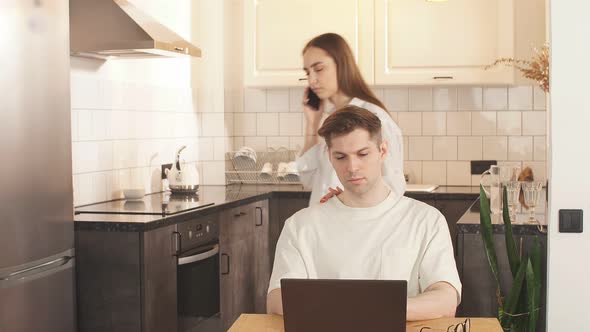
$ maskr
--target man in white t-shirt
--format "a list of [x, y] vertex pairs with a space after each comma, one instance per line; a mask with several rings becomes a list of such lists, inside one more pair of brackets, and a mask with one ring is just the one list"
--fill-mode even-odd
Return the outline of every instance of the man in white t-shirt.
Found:
[[274, 264], [267, 297], [267, 312], [282, 314], [280, 279], [285, 278], [339, 279], [387, 279], [408, 281], [407, 320], [419, 320], [443, 317], [453, 317], [460, 300], [461, 285], [456, 268], [451, 240], [445, 218], [438, 210], [422, 202], [396, 194], [387, 187], [381, 173], [381, 166], [388, 151], [386, 142], [381, 140], [381, 121], [374, 114], [360, 107], [349, 105], [335, 112], [327, 118], [318, 132], [326, 141], [331, 162], [345, 191], [323, 203], [313, 205], [296, 213], [286, 221], [277, 244]]

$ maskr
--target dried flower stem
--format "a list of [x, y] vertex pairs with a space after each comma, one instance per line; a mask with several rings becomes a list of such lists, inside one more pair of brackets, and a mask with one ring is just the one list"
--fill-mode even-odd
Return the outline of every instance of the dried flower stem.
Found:
[[508, 66], [512, 66], [520, 71], [524, 77], [537, 81], [544, 92], [549, 93], [549, 46], [546, 44], [539, 48], [534, 48], [535, 54], [532, 59], [532, 61], [510, 58], [501, 58], [496, 60], [493, 64], [489, 65], [484, 68], [486, 70], [500, 64], [504, 64]]

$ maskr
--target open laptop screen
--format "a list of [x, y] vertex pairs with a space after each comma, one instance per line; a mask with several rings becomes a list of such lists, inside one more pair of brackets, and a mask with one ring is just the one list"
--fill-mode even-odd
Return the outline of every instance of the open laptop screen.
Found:
[[281, 286], [285, 332], [325, 332], [329, 331], [350, 332], [368, 331], [379, 332], [405, 331], [406, 325], [407, 282], [403, 280], [369, 280], [331, 279], [281, 279]]

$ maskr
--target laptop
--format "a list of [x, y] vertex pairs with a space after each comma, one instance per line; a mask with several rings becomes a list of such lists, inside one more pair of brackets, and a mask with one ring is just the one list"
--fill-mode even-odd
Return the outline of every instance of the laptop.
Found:
[[281, 279], [281, 289], [285, 332], [328, 332], [332, 331], [347, 332], [369, 331], [374, 332], [389, 332], [406, 331], [407, 280], [370, 280], [332, 279]]

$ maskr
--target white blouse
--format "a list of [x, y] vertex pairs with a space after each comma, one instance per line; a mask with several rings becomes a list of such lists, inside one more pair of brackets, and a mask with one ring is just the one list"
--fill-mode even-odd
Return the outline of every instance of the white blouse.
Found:
[[[349, 104], [366, 109], [377, 115], [381, 122], [382, 126], [382, 140], [387, 141], [388, 151], [382, 169], [382, 174], [386, 183], [397, 197], [403, 196], [406, 189], [406, 184], [403, 172], [403, 140], [401, 131], [388, 113], [378, 106], [354, 97]], [[335, 172], [329, 158], [327, 146], [325, 140], [321, 139], [320, 142], [301, 155], [296, 161], [301, 180], [305, 188], [312, 189], [310, 201], [310, 205], [318, 203], [323, 196], [329, 192], [328, 188], [339, 186], [344, 189]], [[331, 114], [335, 109], [330, 109], [326, 114]]]

